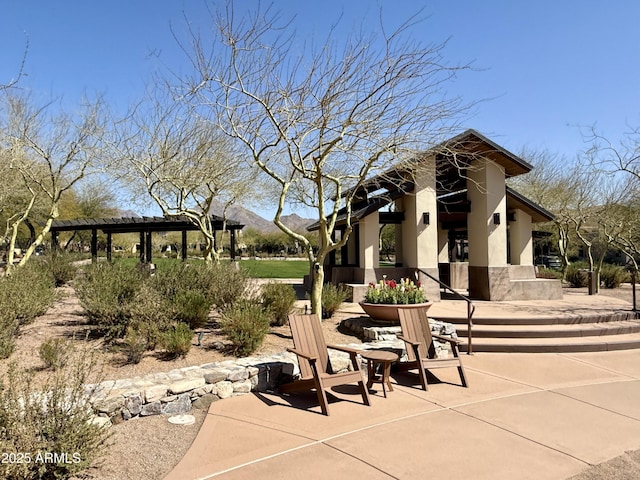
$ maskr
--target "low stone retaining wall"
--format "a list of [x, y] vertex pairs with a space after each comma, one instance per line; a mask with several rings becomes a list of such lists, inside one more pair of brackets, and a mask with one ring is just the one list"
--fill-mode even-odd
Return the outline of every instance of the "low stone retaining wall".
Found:
[[[86, 386], [87, 395], [91, 395], [94, 409], [97, 413], [95, 424], [108, 425], [133, 418], [154, 415], [187, 413], [194, 405], [206, 408], [214, 401], [253, 391], [266, 391], [275, 389], [279, 384], [291, 381], [300, 373], [295, 355], [288, 352], [278, 354], [258, 357], [251, 357], [177, 369], [164, 373], [151, 374], [140, 377], [103, 382], [99, 384]], [[349, 356], [341, 352], [331, 353], [332, 364], [336, 370], [346, 370], [351, 367]]]
[[[109, 425], [133, 418], [153, 415], [186, 413], [194, 406], [206, 408], [214, 401], [254, 391], [267, 391], [275, 389], [279, 385], [293, 380], [300, 374], [296, 355], [286, 352], [267, 356], [251, 357], [177, 369], [164, 373], [149, 374], [141, 377], [104, 382], [86, 386], [87, 394], [91, 396], [96, 415], [94, 422], [101, 425]], [[357, 318], [344, 321], [352, 323], [347, 326], [368, 338], [375, 335], [375, 342], [347, 345], [356, 349], [384, 349], [396, 351], [401, 359], [406, 356], [404, 343], [396, 338], [400, 327], [383, 327], [382, 331], [363, 333], [365, 328], [381, 328], [364, 326]], [[331, 364], [336, 371], [345, 371], [353, 368], [348, 354], [330, 349]], [[440, 333], [452, 332], [455, 336], [455, 328], [449, 324], [438, 324], [432, 328]], [[447, 350], [442, 346], [442, 355]]]

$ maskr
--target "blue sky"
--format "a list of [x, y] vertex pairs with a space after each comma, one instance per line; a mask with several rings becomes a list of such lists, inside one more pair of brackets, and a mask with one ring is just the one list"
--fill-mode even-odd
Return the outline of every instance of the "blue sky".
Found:
[[[585, 146], [579, 127], [596, 124], [600, 131], [616, 141], [629, 125], [640, 126], [640, 30], [636, 27], [640, 12], [640, 2], [632, 0], [584, 1], [566, 0], [523, 2], [512, 0], [462, 0], [414, 1], [392, 0], [309, 1], [275, 0], [273, 5], [285, 15], [296, 14], [295, 27], [306, 37], [317, 35], [324, 39], [323, 32], [343, 14], [339, 29], [345, 30], [378, 21], [378, 5], [382, 6], [385, 24], [392, 27], [422, 8], [423, 21], [409, 31], [411, 36], [425, 43], [449, 41], [443, 53], [450, 63], [474, 62], [475, 71], [465, 73], [446, 90], [470, 102], [483, 100], [465, 126], [474, 128], [515, 153], [525, 146], [552, 151], [571, 159]], [[140, 97], [153, 74], [168, 66], [177, 71], [186, 71], [188, 66], [171, 33], [171, 25], [179, 36], [185, 32], [184, 13], [196, 27], [202, 26], [207, 13], [203, 0], [112, 0], [107, 2], [81, 1], [0, 0], [2, 27], [0, 31], [0, 83], [5, 83], [16, 75], [28, 40], [29, 46], [20, 88], [29, 89], [38, 99], [62, 98], [72, 106], [85, 93], [103, 93], [107, 101], [121, 108]], [[256, 4], [251, 0], [240, 0], [241, 5]]]

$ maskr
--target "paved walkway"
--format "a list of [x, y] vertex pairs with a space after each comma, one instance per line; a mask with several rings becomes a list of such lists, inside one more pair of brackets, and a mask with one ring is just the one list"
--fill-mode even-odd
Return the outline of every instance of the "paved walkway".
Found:
[[433, 384], [427, 392], [419, 390], [416, 376], [396, 376], [394, 390], [384, 399], [381, 390], [371, 396], [372, 406], [366, 407], [352, 387], [338, 388], [328, 418], [322, 415], [313, 395], [297, 395], [285, 398], [274, 394], [245, 395], [214, 403], [192, 447], [166, 479], [276, 479], [323, 478], [412, 479], [430, 476], [445, 479], [562, 479], [640, 446], [640, 350], [573, 354], [479, 354], [463, 357], [470, 385], [468, 390], [456, 385], [458, 378], [455, 368], [437, 371], [443, 383]]

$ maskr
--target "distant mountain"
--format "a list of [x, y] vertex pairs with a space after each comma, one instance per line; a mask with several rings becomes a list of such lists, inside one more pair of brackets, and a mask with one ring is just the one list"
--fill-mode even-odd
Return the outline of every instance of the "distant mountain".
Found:
[[[279, 231], [278, 227], [274, 224], [272, 220], [268, 220], [245, 208], [239, 205], [232, 205], [227, 210], [227, 218], [238, 222], [246, 226], [244, 228], [251, 228], [263, 232], [274, 232]], [[302, 232], [306, 231], [306, 227], [314, 222], [314, 219], [303, 218], [296, 214], [282, 216], [282, 220], [285, 225], [294, 230]], [[211, 210], [212, 214], [220, 215], [222, 211], [222, 205], [215, 202]]]

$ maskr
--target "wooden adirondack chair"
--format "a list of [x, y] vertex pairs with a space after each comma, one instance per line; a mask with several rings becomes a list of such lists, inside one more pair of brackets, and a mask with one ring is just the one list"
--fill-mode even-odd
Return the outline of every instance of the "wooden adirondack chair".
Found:
[[[289, 321], [295, 347], [287, 350], [297, 355], [301, 374], [300, 379], [288, 384], [281, 385], [278, 390], [282, 393], [288, 393], [298, 391], [315, 389], [323, 414], [329, 415], [326, 391], [334, 386], [357, 383], [365, 405], [370, 405], [370, 402], [363, 375], [356, 355], [357, 351], [350, 348], [326, 344], [318, 316], [314, 314], [304, 315], [289, 315]], [[328, 353], [328, 348], [345, 352], [350, 354], [353, 367], [353, 371], [337, 373], [333, 372]]]
[[[459, 341], [450, 338], [432, 334], [428, 320], [426, 309], [399, 309], [399, 315], [402, 333], [397, 337], [405, 342], [408, 359], [408, 362], [400, 362], [400, 369], [418, 369], [420, 381], [424, 390], [428, 390], [426, 370], [449, 367], [457, 367], [463, 388], [468, 386], [458, 349]], [[453, 358], [437, 358], [433, 338], [449, 343], [453, 354]]]

